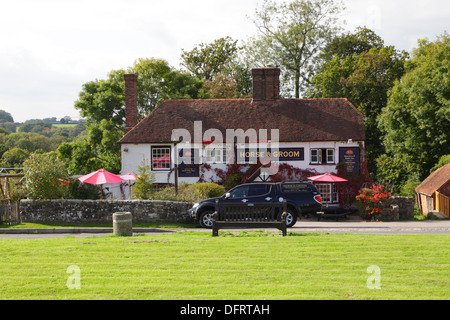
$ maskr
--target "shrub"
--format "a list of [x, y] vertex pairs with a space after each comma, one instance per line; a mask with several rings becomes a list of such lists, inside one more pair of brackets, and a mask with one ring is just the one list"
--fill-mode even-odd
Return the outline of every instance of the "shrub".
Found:
[[403, 196], [411, 197], [415, 197], [415, 188], [421, 183], [419, 180], [415, 179], [410, 179], [401, 187], [400, 191], [400, 195]]
[[67, 172], [63, 163], [57, 160], [56, 153], [52, 152], [52, 153], [39, 154], [35, 153], [31, 154], [29, 158], [24, 162], [25, 182], [25, 188], [27, 197], [31, 199], [55, 199], [64, 198], [67, 193], [66, 181], [67, 177]]
[[70, 183], [66, 186], [68, 190], [67, 192], [66, 199], [81, 199], [86, 200], [88, 199], [93, 200], [97, 200], [101, 198], [99, 185], [94, 185], [86, 183], [82, 183], [76, 179], [69, 179]]
[[208, 182], [203, 182], [190, 185], [183, 183], [178, 186], [178, 195], [176, 192], [174, 186], [170, 186], [163, 189], [155, 193], [150, 197], [154, 200], [181, 201], [186, 202], [196, 202], [200, 200], [213, 197], [217, 197], [223, 195], [225, 191], [224, 187], [214, 183]]
[[151, 199], [154, 200], [181, 201], [186, 202], [194, 202], [198, 201], [194, 186], [183, 183], [178, 186], [178, 194], [176, 191], [174, 186], [169, 186], [152, 194]]
[[378, 186], [374, 185], [369, 188], [365, 188], [361, 189], [356, 197], [356, 199], [360, 205], [360, 208], [363, 209], [361, 213], [364, 218], [368, 217], [382, 214], [382, 210], [380, 206], [384, 201], [392, 195], [388, 192], [383, 192], [384, 185]]
[[225, 192], [225, 188], [222, 186], [215, 183], [209, 182], [201, 182], [203, 183], [198, 183], [191, 185], [196, 188], [195, 189], [196, 194], [197, 198], [202, 199], [217, 197], [222, 196]]
[[133, 192], [134, 197], [137, 199], [145, 200], [150, 198], [153, 192], [153, 183], [155, 180], [154, 173], [150, 173], [150, 166], [144, 158], [139, 167], [138, 165], [138, 171], [137, 178], [135, 182], [135, 186]]

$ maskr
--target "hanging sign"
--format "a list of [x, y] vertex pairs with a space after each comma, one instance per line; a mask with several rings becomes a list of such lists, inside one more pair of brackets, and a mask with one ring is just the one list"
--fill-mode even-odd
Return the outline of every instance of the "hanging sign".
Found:
[[199, 177], [200, 175], [199, 165], [197, 164], [182, 164], [178, 166], [178, 176], [181, 177]]
[[178, 155], [178, 177], [200, 177], [199, 162], [199, 149], [180, 149]]

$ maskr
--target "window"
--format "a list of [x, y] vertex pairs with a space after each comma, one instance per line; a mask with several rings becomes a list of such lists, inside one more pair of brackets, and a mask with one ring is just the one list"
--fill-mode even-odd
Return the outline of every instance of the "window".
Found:
[[171, 148], [169, 147], [152, 147], [151, 150], [151, 154], [152, 170], [159, 170], [163, 171], [166, 170], [170, 170], [171, 166], [171, 157], [170, 152]]
[[338, 203], [338, 199], [337, 188], [336, 184], [330, 183], [331, 184], [323, 183], [317, 183], [315, 185], [320, 194], [321, 194], [323, 203]]
[[249, 192], [248, 190], [249, 196], [261, 196], [266, 194], [269, 193], [271, 187], [270, 185], [262, 184], [258, 184], [254, 185], [249, 185]]
[[200, 164], [199, 149], [191, 148], [180, 148], [179, 150], [178, 148], [178, 153], [177, 164], [179, 165], [186, 164], [184, 165], [196, 164]]
[[311, 149], [311, 164], [335, 164], [335, 162], [334, 149]]
[[204, 151], [206, 151], [206, 162], [209, 163], [226, 163], [226, 148], [220, 148], [210, 149], [208, 148]]
[[321, 163], [321, 158], [319, 158], [319, 150], [321, 149], [311, 149], [311, 163]]
[[241, 186], [234, 189], [230, 192], [230, 197], [233, 198], [240, 198], [247, 197], [248, 195], [248, 185], [243, 185], [245, 186]]
[[326, 162], [329, 163], [335, 163], [334, 158], [334, 149], [326, 149]]
[[230, 195], [231, 198], [242, 198], [260, 196], [264, 195], [270, 192], [270, 190], [271, 186], [266, 184], [256, 184], [252, 185], [245, 185], [234, 188], [236, 189], [231, 190]]

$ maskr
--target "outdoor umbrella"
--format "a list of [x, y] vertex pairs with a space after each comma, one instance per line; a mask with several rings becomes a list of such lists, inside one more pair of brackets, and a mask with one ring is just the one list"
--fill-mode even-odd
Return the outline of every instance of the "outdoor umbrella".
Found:
[[[349, 180], [333, 175], [329, 173], [319, 175], [306, 178], [308, 179], [315, 182], [326, 182], [327, 184], [327, 192], [329, 183], [345, 182]], [[328, 206], [329, 200], [328, 202], [327, 200], [327, 208]]]
[[130, 199], [132, 198], [131, 187], [131, 182], [129, 181], [134, 180], [136, 180], [137, 179], [135, 175], [131, 173], [128, 173], [119, 177], [123, 179], [124, 180], [128, 180], [130, 193]]
[[97, 185], [101, 185], [101, 200], [102, 198], [102, 185], [106, 183], [118, 183], [123, 181], [124, 180], [120, 177], [103, 169], [99, 169], [99, 170], [78, 178], [78, 180], [84, 183], [94, 184]]

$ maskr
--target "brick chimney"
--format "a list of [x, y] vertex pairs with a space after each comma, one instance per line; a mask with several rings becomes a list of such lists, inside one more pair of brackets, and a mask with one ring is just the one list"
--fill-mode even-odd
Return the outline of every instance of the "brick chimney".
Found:
[[130, 131], [138, 122], [137, 99], [137, 74], [124, 74], [125, 86], [125, 114], [126, 132]]
[[264, 68], [258, 68], [252, 69], [253, 89], [253, 101], [274, 101], [280, 98], [279, 95], [279, 83], [280, 69], [272, 67], [266, 67]]

